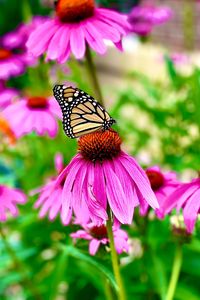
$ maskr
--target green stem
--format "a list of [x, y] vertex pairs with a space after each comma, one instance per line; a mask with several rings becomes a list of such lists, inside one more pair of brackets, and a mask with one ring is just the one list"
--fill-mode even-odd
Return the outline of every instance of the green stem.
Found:
[[178, 281], [180, 273], [182, 262], [182, 244], [178, 243], [176, 247], [176, 249], [174, 259], [171, 276], [170, 280], [166, 297], [166, 300], [171, 300], [173, 299], [176, 288]]
[[27, 272], [28, 274], [26, 267], [22, 261], [20, 261], [15, 252], [7, 240], [5, 235], [3, 231], [1, 225], [0, 228], [0, 234], [6, 250], [8, 254], [9, 254], [13, 262], [15, 269], [18, 270], [21, 275], [22, 279], [22, 284], [28, 288], [31, 293], [33, 297], [33, 299], [39, 300], [43, 300], [42, 299], [35, 287], [31, 280], [27, 279]]
[[32, 17], [32, 12], [31, 7], [29, 1], [30, 0], [23, 0], [22, 3], [22, 11], [23, 21], [26, 22], [26, 23], [30, 21]]
[[115, 300], [113, 298], [112, 289], [110, 283], [108, 279], [106, 279], [105, 282], [105, 296], [107, 300]]
[[109, 214], [109, 218], [107, 222], [107, 231], [109, 239], [111, 252], [111, 258], [112, 262], [113, 270], [115, 277], [116, 282], [118, 286], [118, 300], [126, 300], [126, 297], [122, 279], [121, 277], [119, 265], [118, 260], [118, 256], [115, 248], [114, 239], [112, 228], [112, 224], [111, 211]]
[[97, 76], [96, 68], [94, 63], [93, 60], [91, 52], [89, 47], [87, 45], [86, 52], [86, 56], [85, 54], [86, 60], [86, 62], [89, 75], [90, 79], [97, 97], [98, 102], [102, 105], [104, 104], [103, 98], [99, 83]]

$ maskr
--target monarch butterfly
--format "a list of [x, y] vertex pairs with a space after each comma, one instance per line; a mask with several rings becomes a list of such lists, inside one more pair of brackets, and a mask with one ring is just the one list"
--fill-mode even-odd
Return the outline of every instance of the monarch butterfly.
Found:
[[53, 90], [54, 96], [58, 102], [61, 108], [63, 116], [63, 128], [67, 136], [71, 138], [77, 138], [83, 135], [94, 132], [100, 130], [104, 131], [111, 127], [111, 125], [116, 121], [112, 118], [111, 118], [104, 108], [91, 96], [85, 92], [77, 88], [73, 88], [72, 86], [67, 87], [63, 85], [56, 85]]

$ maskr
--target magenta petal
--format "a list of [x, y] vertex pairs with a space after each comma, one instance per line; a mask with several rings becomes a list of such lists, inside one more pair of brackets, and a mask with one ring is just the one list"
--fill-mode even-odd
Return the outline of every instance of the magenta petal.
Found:
[[50, 220], [54, 220], [57, 215], [59, 212], [61, 208], [61, 191], [62, 193], [61, 189], [59, 189], [55, 191], [54, 194], [54, 201], [51, 207], [50, 206], [49, 214], [49, 218]]
[[83, 29], [82, 30], [81, 25], [76, 27], [75, 24], [71, 29], [70, 42], [71, 50], [74, 55], [77, 59], [82, 59], [85, 53], [85, 39]]
[[73, 207], [76, 218], [76, 222], [80, 223], [81, 224], [88, 223], [89, 219], [89, 213], [87, 205], [82, 195], [83, 191], [83, 187], [86, 175], [87, 169], [87, 163], [84, 163], [78, 172], [76, 176], [76, 179], [74, 183], [72, 195], [72, 199]]
[[177, 210], [179, 210], [188, 198], [193, 192], [199, 188], [197, 187], [199, 186], [188, 183], [190, 184], [184, 184], [181, 186], [174, 192], [169, 196], [163, 204], [163, 210], [167, 215], [173, 208], [177, 207]]
[[116, 42], [114, 43], [116, 47], [119, 51], [123, 52], [123, 47], [121, 39], [119, 42]]
[[155, 209], [155, 208], [159, 208], [159, 205], [157, 201], [156, 197], [151, 188], [149, 181], [145, 172], [144, 171], [133, 158], [129, 156], [124, 153], [120, 160], [124, 167], [128, 173], [132, 178], [138, 188], [138, 189], [143, 197], [148, 203], [151, 206]]
[[114, 42], [118, 42], [120, 40], [121, 36], [120, 34], [114, 27], [112, 28], [107, 24], [99, 20], [95, 20], [94, 19], [93, 24], [96, 28], [99, 33], [100, 35], [101, 33], [102, 39], [112, 40], [110, 41]]
[[28, 41], [26, 45], [27, 45], [29, 52], [31, 52], [34, 56], [38, 56], [44, 53], [47, 49], [50, 41], [52, 37], [56, 32], [59, 27], [53, 20], [50, 20], [39, 26], [30, 36]]
[[102, 205], [106, 211], [107, 205], [106, 188], [104, 175], [102, 167], [98, 162], [96, 162], [94, 168], [94, 188], [93, 186], [94, 193], [99, 203], [100, 201]]
[[[71, 203], [73, 187], [77, 174], [79, 170], [82, 166], [82, 164], [81, 162], [77, 160], [73, 165], [71, 165], [70, 169], [64, 184], [62, 194], [62, 201], [61, 199], [62, 205], [62, 212], [61, 210], [62, 220], [63, 220], [67, 219], [69, 212], [69, 210], [72, 210]], [[69, 165], [68, 166], [69, 168]]]
[[105, 54], [106, 50], [106, 46], [101, 36], [95, 27], [91, 22], [86, 22], [84, 30], [85, 34], [85, 37], [87, 41], [91, 48], [97, 52], [97, 53], [101, 54]]
[[101, 199], [97, 199], [95, 194], [94, 193], [94, 164], [88, 164], [88, 168], [87, 177], [85, 181], [85, 185], [83, 189], [84, 193], [85, 200], [89, 210], [90, 216], [93, 222], [94, 223], [99, 226], [100, 225], [105, 221], [108, 219], [106, 211], [101, 202]]
[[52, 59], [53, 60], [57, 58], [59, 53], [61, 50], [59, 46], [60, 42], [60, 38], [61, 38], [63, 32], [65, 32], [66, 31], [62, 28], [64, 27], [60, 27], [55, 33], [53, 37], [51, 39], [49, 43], [47, 51], [47, 55], [48, 59]]
[[194, 228], [195, 222], [197, 218], [199, 209], [200, 207], [200, 189], [198, 189], [188, 200], [183, 210], [183, 214], [185, 223], [187, 228], [187, 231], [191, 234]]
[[126, 197], [120, 181], [116, 174], [115, 173], [112, 169], [112, 164], [108, 161], [103, 162], [103, 167], [104, 175], [106, 179], [106, 188], [107, 196], [110, 207], [114, 214], [117, 218], [122, 224], [131, 224], [133, 215], [134, 205], [130, 206], [129, 202]]
[[89, 251], [90, 255], [93, 255], [91, 256], [95, 255], [98, 250], [99, 247], [101, 242], [100, 241], [96, 239], [92, 239], [89, 244]]

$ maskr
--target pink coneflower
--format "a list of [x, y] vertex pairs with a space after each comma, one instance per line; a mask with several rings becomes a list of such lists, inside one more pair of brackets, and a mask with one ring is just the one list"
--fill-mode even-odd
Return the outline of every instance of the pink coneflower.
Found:
[[21, 24], [14, 30], [5, 34], [2, 38], [2, 44], [8, 49], [21, 49], [25, 50], [25, 45], [31, 33], [37, 26], [42, 25], [47, 18], [46, 17], [38, 16], [34, 16], [31, 21], [32, 22], [27, 23], [23, 23]]
[[91, 221], [96, 225], [100, 225], [108, 219], [107, 212], [107, 206], [109, 205], [116, 219], [123, 224], [131, 224], [133, 216], [134, 208], [139, 205], [143, 206], [147, 203], [154, 208], [158, 208], [158, 203], [152, 190], [148, 179], [145, 173], [134, 158], [123, 152], [120, 147], [121, 141], [119, 136], [114, 130], [108, 130], [104, 132], [95, 132], [81, 137], [78, 142], [79, 148], [79, 152], [72, 160], [66, 168], [59, 175], [51, 192], [55, 191], [58, 187], [62, 187], [61, 195], [62, 199], [61, 218], [65, 224], [70, 222], [73, 211], [76, 216], [87, 215], [88, 212]]
[[191, 234], [194, 229], [194, 226], [200, 211], [200, 178], [196, 179], [195, 178], [192, 182], [188, 183], [181, 184], [181, 185], [175, 192], [171, 194], [165, 202], [163, 206], [163, 208], [166, 214], [170, 213], [175, 207], [179, 213], [181, 208], [183, 209], [183, 213], [184, 221], [185, 222], [187, 231]]
[[[109, 244], [109, 240], [108, 238], [106, 226], [103, 224], [99, 226], [95, 226], [95, 225], [91, 223], [84, 226], [82, 227], [85, 228], [69, 235], [76, 241], [78, 239], [90, 240], [89, 247], [89, 251], [90, 255], [95, 255], [97, 252], [101, 244], [105, 245]], [[129, 248], [128, 243], [128, 237], [127, 233], [123, 230], [119, 228], [115, 228], [113, 225], [113, 232], [115, 247], [118, 254], [120, 254], [123, 252], [128, 252]]]
[[[164, 205], [167, 198], [171, 193], [175, 191], [180, 184], [180, 182], [178, 182], [177, 177], [175, 172], [171, 172], [163, 173], [158, 166], [154, 166], [147, 169], [146, 172], [147, 175], [151, 185], [151, 187], [155, 194], [159, 204], [159, 209], [155, 210], [157, 217], [162, 218], [164, 217], [164, 213], [163, 206]], [[149, 206], [147, 203], [146, 207], [141, 207], [140, 213], [143, 215], [147, 213]]]
[[[30, 193], [33, 195], [37, 193], [39, 193], [39, 197], [34, 206], [35, 208], [39, 208], [40, 207], [39, 217], [41, 218], [46, 217], [47, 213], [49, 218], [52, 222], [60, 212], [61, 208], [62, 193], [63, 187], [63, 182], [61, 181], [59, 185], [54, 186], [57, 182], [56, 179], [58, 178], [52, 176], [44, 186]], [[79, 223], [87, 223], [89, 219], [89, 214], [86, 205], [82, 204], [82, 213], [76, 215], [76, 221]], [[58, 176], [64, 168], [62, 155], [58, 154], [55, 157], [55, 168], [57, 172]], [[61, 219], [64, 225], [68, 224], [70, 220], [64, 220], [61, 215]]]
[[[47, 215], [52, 222], [57, 216], [60, 212], [61, 208], [62, 193], [63, 187], [63, 182], [59, 182], [61, 183], [55, 187], [56, 181], [56, 177], [53, 177], [48, 179], [47, 183], [42, 187], [31, 192], [32, 193], [29, 194], [34, 195], [39, 193], [39, 197], [34, 206], [36, 208], [40, 208], [39, 217], [43, 218]], [[76, 215], [76, 222], [79, 223], [87, 223], [89, 219], [89, 214], [86, 205], [83, 204], [81, 208], [81, 213]], [[61, 154], [56, 154], [55, 159], [55, 168], [57, 172], [57, 174], [60, 174], [64, 167], [63, 162], [63, 158]], [[69, 223], [69, 220], [65, 220], [61, 218], [62, 223], [65, 225]]]
[[4, 117], [8, 120], [16, 136], [19, 137], [23, 136], [34, 131], [41, 136], [48, 134], [51, 138], [55, 137], [58, 131], [58, 126], [57, 122], [56, 117], [61, 117], [60, 109], [58, 105], [53, 98], [47, 98], [38, 96], [40, 97], [33, 97], [21, 99], [21, 100], [8, 106], [2, 113]]
[[146, 4], [146, 5], [137, 6], [132, 9], [129, 15], [128, 20], [131, 25], [131, 29], [130, 31], [142, 36], [145, 36], [149, 34], [152, 30], [154, 26], [159, 25], [166, 22], [167, 21], [172, 17], [172, 10], [168, 7], [157, 7], [153, 5]]
[[17, 189], [12, 188], [2, 185], [0, 185], [0, 221], [2, 222], [6, 221], [7, 217], [7, 212], [8, 212], [14, 217], [16, 217], [18, 214], [17, 204], [24, 204], [26, 201], [27, 200], [25, 195], [24, 194], [24, 193]]
[[6, 80], [13, 76], [17, 76], [23, 73], [25, 69], [25, 66], [24, 61], [22, 58], [21, 54], [16, 54], [10, 50], [9, 50], [5, 48], [0, 48], [0, 80]]
[[28, 49], [33, 55], [37, 57], [46, 52], [46, 58], [52, 60], [56, 60], [60, 63], [64, 63], [69, 57], [71, 53], [78, 59], [83, 58], [86, 50], [86, 45], [88, 45], [95, 51], [100, 54], [104, 54], [106, 51], [106, 46], [104, 42], [106, 40], [113, 42], [117, 47], [121, 49], [121, 37], [126, 34], [127, 29], [129, 26], [126, 16], [114, 11], [108, 9], [98, 8], [95, 7], [94, 0], [60, 0], [56, 2], [56, 17], [52, 18], [45, 22], [42, 26], [38, 26], [36, 30], [31, 34], [27, 44]]
[[16, 89], [10, 88], [5, 87], [3, 83], [0, 82], [0, 110], [4, 109], [5, 108], [9, 105], [10, 105], [13, 100], [18, 96], [18, 93]]
[[42, 24], [46, 18], [42, 17], [34, 17], [30, 24], [21, 24], [18, 28], [13, 31], [6, 34], [1, 38], [0, 61], [0, 79], [6, 80], [13, 76], [18, 76], [25, 72], [26, 66], [32, 66], [36, 64], [36, 59], [31, 55], [27, 51], [25, 44], [28, 38], [31, 33], [37, 26]]

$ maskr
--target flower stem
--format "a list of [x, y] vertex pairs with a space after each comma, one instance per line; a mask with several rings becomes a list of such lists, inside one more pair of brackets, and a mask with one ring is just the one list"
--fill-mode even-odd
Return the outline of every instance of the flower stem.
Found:
[[178, 281], [180, 273], [182, 262], [182, 244], [178, 243], [176, 247], [176, 249], [174, 259], [171, 276], [170, 280], [166, 297], [166, 300], [171, 300], [173, 299], [176, 288]]
[[89, 75], [91, 82], [93, 86], [94, 90], [95, 91], [98, 102], [102, 105], [104, 104], [103, 98], [99, 83], [97, 76], [96, 68], [94, 63], [93, 60], [91, 52], [89, 47], [87, 45], [86, 52], [86, 56], [85, 54], [86, 60], [86, 62]]
[[112, 262], [113, 270], [118, 287], [118, 300], [126, 300], [125, 290], [124, 289], [123, 282], [121, 277], [119, 265], [118, 260], [118, 256], [115, 247], [113, 233], [112, 229], [112, 225], [111, 212], [110, 212], [108, 221], [107, 222], [107, 231], [109, 239], [111, 252], [111, 256]]
[[11, 246], [9, 242], [8, 242], [1, 226], [0, 227], [0, 233], [2, 240], [2, 241], [7, 252], [10, 256], [13, 262], [15, 269], [18, 270], [21, 275], [22, 279], [22, 283], [24, 287], [26, 286], [29, 290], [31, 293], [33, 297], [33, 299], [39, 300], [43, 300], [42, 299], [35, 287], [31, 280], [27, 279], [27, 271], [26, 267], [22, 261], [20, 261], [16, 254], [14, 250]]

